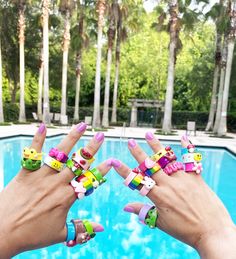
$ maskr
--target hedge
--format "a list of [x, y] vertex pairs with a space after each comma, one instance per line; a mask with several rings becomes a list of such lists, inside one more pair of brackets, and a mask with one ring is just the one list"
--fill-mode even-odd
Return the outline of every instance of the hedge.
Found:
[[[172, 123], [174, 128], [181, 128], [185, 129], [186, 127], [187, 121], [195, 121], [198, 130], [204, 130], [206, 126], [208, 119], [208, 112], [201, 112], [179, 111], [173, 111], [172, 118]], [[17, 104], [8, 103], [4, 105], [4, 116], [6, 122], [13, 122], [18, 120], [19, 112], [19, 105]], [[129, 126], [130, 118], [130, 108], [117, 108], [117, 119], [118, 121], [116, 125], [122, 126], [124, 121]], [[232, 113], [228, 113], [227, 124], [228, 130], [232, 132], [236, 132], [236, 112]], [[146, 119], [150, 114], [154, 114], [153, 124], [152, 126], [160, 128], [163, 116], [163, 112], [159, 112], [146, 112]], [[79, 111], [80, 115], [80, 120], [83, 120], [85, 116], [93, 116], [93, 107], [80, 107]], [[26, 116], [28, 120], [33, 121], [32, 112], [36, 112], [37, 109], [35, 105], [26, 105]], [[73, 120], [74, 108], [75, 107], [67, 106], [67, 114], [71, 122]], [[50, 106], [50, 111], [54, 113], [60, 113], [60, 106]], [[111, 119], [111, 114], [112, 110], [109, 108], [109, 115]], [[102, 115], [102, 106], [101, 108], [101, 117]]]

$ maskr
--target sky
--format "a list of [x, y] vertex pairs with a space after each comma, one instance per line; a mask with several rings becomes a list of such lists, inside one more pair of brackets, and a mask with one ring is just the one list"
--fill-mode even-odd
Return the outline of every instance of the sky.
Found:
[[[158, 1], [156, 0], [146, 0], [144, 3], [144, 8], [145, 8], [147, 12], [151, 12], [156, 5], [157, 5]], [[216, 0], [210, 0], [210, 4], [208, 9], [207, 7], [205, 11], [208, 11], [212, 5], [213, 6], [216, 2], [220, 2]]]

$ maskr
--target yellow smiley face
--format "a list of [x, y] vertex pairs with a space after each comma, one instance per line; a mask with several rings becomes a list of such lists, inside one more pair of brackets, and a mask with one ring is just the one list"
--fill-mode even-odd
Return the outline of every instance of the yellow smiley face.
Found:
[[202, 154], [198, 153], [195, 153], [194, 156], [194, 160], [198, 162], [200, 162], [202, 159]]
[[60, 162], [56, 160], [55, 160], [51, 162], [51, 167], [57, 170], [60, 170], [61, 168], [61, 162]]

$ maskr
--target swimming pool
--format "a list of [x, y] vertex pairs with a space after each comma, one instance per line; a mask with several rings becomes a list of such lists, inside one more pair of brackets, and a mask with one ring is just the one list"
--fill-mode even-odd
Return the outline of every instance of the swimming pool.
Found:
[[[122, 184], [123, 180], [112, 170], [107, 176], [108, 181], [97, 190], [94, 194], [79, 202], [77, 200], [69, 212], [68, 218], [87, 218], [102, 223], [105, 228], [104, 232], [97, 235], [95, 239], [82, 246], [77, 246], [73, 248], [67, 248], [62, 244], [56, 245], [46, 248], [24, 253], [13, 258], [16, 259], [41, 259], [68, 258], [75, 259], [79, 258], [114, 259], [138, 259], [142, 258], [175, 259], [194, 259], [199, 258], [196, 252], [190, 247], [176, 240], [159, 230], [151, 230], [138, 223], [137, 216], [123, 212], [123, 208], [126, 203], [133, 201], [148, 201], [148, 199], [142, 197], [136, 192], [129, 190]], [[235, 209], [236, 205], [236, 173], [234, 172], [236, 165], [236, 158], [228, 152], [222, 149], [204, 148], [200, 148], [204, 158], [204, 171], [203, 176], [212, 189], [218, 194], [225, 204], [236, 223], [236, 213]], [[30, 145], [31, 138], [22, 138], [4, 139], [0, 141], [0, 188], [2, 188], [13, 178], [20, 168], [20, 162], [21, 150], [26, 146]], [[103, 145], [96, 157], [95, 165], [112, 156], [122, 160], [133, 168], [138, 164], [129, 154], [126, 141], [121, 141], [117, 139], [108, 139]], [[56, 145], [62, 137], [48, 138], [43, 151], [48, 152], [50, 148]], [[138, 141], [139, 143], [146, 152], [151, 153], [150, 147], [143, 141]], [[180, 156], [180, 149], [178, 144], [171, 145], [179, 158]], [[83, 138], [74, 149], [85, 145], [89, 139]]]

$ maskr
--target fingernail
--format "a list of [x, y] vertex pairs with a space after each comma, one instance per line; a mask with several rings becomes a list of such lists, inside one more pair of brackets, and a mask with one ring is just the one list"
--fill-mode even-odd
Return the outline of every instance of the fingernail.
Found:
[[104, 140], [104, 133], [100, 132], [98, 132], [99, 133], [96, 133], [95, 138], [98, 142], [102, 142], [100, 141]]
[[186, 133], [182, 136], [182, 140], [187, 141], [188, 139], [188, 137]]
[[101, 226], [96, 226], [94, 229], [95, 232], [103, 232], [104, 230], [105, 229]]
[[134, 208], [130, 206], [125, 206], [123, 210], [126, 212], [132, 213], [133, 211], [134, 213]]
[[84, 131], [85, 131], [86, 127], [87, 127], [86, 123], [82, 122], [80, 123], [76, 126], [77, 131], [80, 133]]
[[134, 139], [130, 139], [128, 142], [129, 147], [134, 148], [136, 145], [136, 141]]
[[38, 129], [38, 131], [41, 135], [45, 130], [45, 128], [46, 128], [44, 123], [41, 123]]
[[149, 140], [153, 140], [154, 138], [154, 134], [151, 132], [147, 132], [145, 136], [146, 139]]
[[106, 164], [108, 167], [112, 166], [112, 164], [113, 158], [111, 158], [107, 160]]
[[112, 162], [111, 162], [113, 167], [118, 168], [122, 165], [121, 164], [119, 160], [113, 159]]

